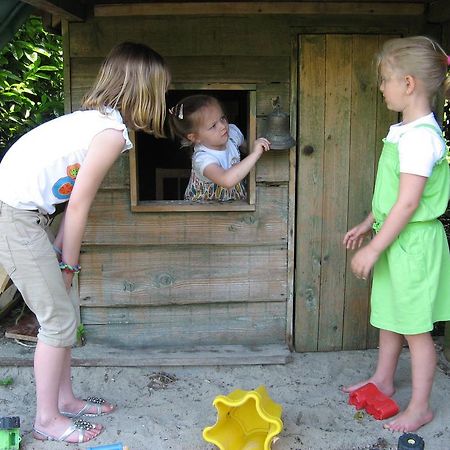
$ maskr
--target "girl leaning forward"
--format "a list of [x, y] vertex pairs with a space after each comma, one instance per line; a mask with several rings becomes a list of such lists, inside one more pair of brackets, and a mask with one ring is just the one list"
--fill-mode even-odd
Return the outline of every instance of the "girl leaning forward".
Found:
[[[73, 394], [71, 378], [71, 347], [76, 341], [78, 305], [72, 302], [70, 293], [73, 276], [80, 271], [79, 261], [80, 249], [89, 211], [100, 184], [108, 171], [120, 154], [132, 147], [126, 128], [145, 131], [162, 136], [165, 113], [165, 95], [169, 82], [169, 73], [161, 56], [143, 44], [123, 43], [114, 48], [103, 63], [94, 86], [84, 100], [83, 109], [47, 122], [30, 131], [16, 142], [5, 155], [0, 165], [0, 261], [21, 293], [26, 303], [35, 314], [40, 325], [34, 359], [34, 370], [36, 385], [36, 415], [34, 423], [34, 438], [42, 440], [54, 440], [72, 443], [85, 442], [97, 436], [102, 430], [102, 426], [85, 421], [82, 416], [96, 416], [112, 412], [115, 406], [96, 396], [83, 401]], [[65, 214], [53, 244], [47, 234], [49, 216], [55, 212], [55, 205], [66, 203]]]

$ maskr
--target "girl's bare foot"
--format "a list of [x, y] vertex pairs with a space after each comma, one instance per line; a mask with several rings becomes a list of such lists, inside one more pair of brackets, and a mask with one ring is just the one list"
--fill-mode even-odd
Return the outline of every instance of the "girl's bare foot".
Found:
[[380, 391], [389, 397], [391, 397], [395, 392], [394, 386], [393, 385], [376, 381], [374, 378], [368, 378], [370, 379], [348, 386], [344, 386], [340, 389], [345, 393], [351, 393], [355, 391], [365, 385], [369, 383], [373, 383]]
[[433, 414], [430, 409], [422, 410], [415, 410], [408, 407], [405, 411], [399, 414], [395, 419], [388, 423], [383, 425], [384, 428], [389, 429], [393, 431], [406, 432], [413, 432], [417, 430], [424, 425], [430, 422], [433, 418]]

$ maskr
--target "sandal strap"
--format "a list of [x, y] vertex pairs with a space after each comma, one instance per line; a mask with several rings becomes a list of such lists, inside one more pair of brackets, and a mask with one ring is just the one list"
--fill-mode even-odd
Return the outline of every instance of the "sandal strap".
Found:
[[[92, 415], [97, 416], [102, 415], [103, 411], [102, 410], [102, 405], [106, 404], [106, 400], [100, 397], [92, 396], [91, 396], [84, 399], [87, 403], [83, 409], [83, 413], [78, 415]], [[97, 408], [95, 413], [89, 412], [91, 413], [85, 413], [86, 410], [93, 408], [93, 407]]]
[[[84, 401], [86, 402], [82, 409], [74, 416], [77, 418], [87, 414], [100, 415], [102, 411], [101, 406], [90, 401], [91, 400], [85, 399]], [[95, 407], [97, 411], [93, 413], [91, 412], [87, 413], [87, 411], [91, 409], [91, 408]]]
[[106, 400], [100, 397], [92, 396], [90, 396], [86, 398], [85, 401], [95, 404], [100, 405], [102, 405], [106, 403]]
[[[91, 396], [82, 400], [86, 403], [83, 406], [78, 412], [74, 413], [69, 412], [61, 411], [61, 414], [74, 419], [77, 419], [83, 416], [94, 417], [102, 415], [108, 413], [108, 411], [103, 411], [102, 406], [108, 403], [106, 400], [100, 397]], [[89, 411], [93, 409], [95, 411]]]
[[57, 440], [60, 441], [65, 441], [70, 435], [76, 431], [78, 432], [78, 443], [84, 443], [84, 438], [85, 432], [95, 428], [93, 424], [83, 419], [78, 419], [73, 421], [73, 422], [66, 430]]

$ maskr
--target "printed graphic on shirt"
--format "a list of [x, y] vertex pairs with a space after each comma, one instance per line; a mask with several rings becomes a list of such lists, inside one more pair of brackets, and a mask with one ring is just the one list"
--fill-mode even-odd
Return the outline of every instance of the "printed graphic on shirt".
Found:
[[66, 171], [67, 175], [66, 177], [63, 177], [56, 181], [56, 182], [53, 186], [52, 191], [54, 196], [59, 199], [65, 200], [69, 198], [71, 193], [80, 167], [79, 163], [68, 166]]

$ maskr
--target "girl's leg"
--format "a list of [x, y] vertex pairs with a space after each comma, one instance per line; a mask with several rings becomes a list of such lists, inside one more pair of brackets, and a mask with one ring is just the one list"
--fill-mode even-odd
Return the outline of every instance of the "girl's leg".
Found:
[[429, 403], [436, 365], [436, 353], [433, 341], [430, 333], [424, 333], [422, 334], [405, 336], [408, 342], [411, 355], [412, 385], [412, 394], [410, 402], [406, 410], [399, 415], [393, 420], [384, 426], [395, 431], [406, 432], [411, 432], [415, 431], [419, 428], [432, 420], [433, 416]]
[[[52, 347], [38, 340], [35, 353], [34, 362], [34, 366], [36, 385], [36, 412], [35, 429], [43, 432], [50, 436], [57, 438], [62, 435], [72, 422], [71, 420], [61, 415], [58, 408], [58, 400], [61, 382], [68, 353], [70, 356], [70, 348], [64, 347]], [[84, 441], [92, 439], [102, 431], [102, 426], [97, 424], [95, 428], [85, 432]], [[70, 442], [78, 442], [78, 432], [74, 432], [66, 440]], [[35, 433], [36, 438], [42, 438], [42, 435]]]
[[385, 330], [380, 330], [379, 341], [379, 349], [377, 366], [374, 374], [367, 380], [343, 388], [343, 392], [350, 393], [370, 382], [375, 384], [380, 390], [380, 391], [389, 396], [393, 395], [394, 391], [394, 377], [400, 353], [401, 353], [403, 342], [403, 336], [393, 332]]
[[[63, 364], [58, 400], [59, 410], [65, 412], [76, 413], [82, 409], [86, 404], [87, 402], [74, 396], [71, 377], [71, 349], [68, 348]], [[104, 413], [108, 413], [114, 410], [114, 406], [108, 403], [104, 403], [102, 406], [102, 410]], [[92, 411], [87, 410], [86, 413], [97, 413], [97, 408], [93, 406]]]

